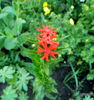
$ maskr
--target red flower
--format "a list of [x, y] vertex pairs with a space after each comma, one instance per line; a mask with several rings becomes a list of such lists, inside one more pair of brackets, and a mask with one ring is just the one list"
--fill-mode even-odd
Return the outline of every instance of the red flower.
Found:
[[57, 38], [56, 31], [54, 31], [54, 28], [49, 28], [51, 27], [47, 26], [42, 25], [43, 29], [38, 28], [38, 32], [42, 32], [38, 35], [40, 36], [38, 38], [40, 46], [38, 46], [39, 51], [38, 49], [37, 53], [44, 53], [43, 57], [41, 58], [44, 59], [47, 61], [49, 60], [49, 56], [53, 56], [51, 57], [56, 58], [55, 55], [56, 55], [59, 53], [52, 50], [56, 50], [59, 44], [59, 43], [53, 40], [53, 38]]
[[39, 47], [41, 46], [38, 47], [39, 51], [36, 52], [39, 53], [44, 53], [43, 57], [41, 58], [44, 59], [47, 61], [50, 60], [48, 58], [50, 54], [53, 58], [57, 58], [54, 56], [58, 54], [58, 52], [55, 52], [51, 50], [55, 50], [57, 46], [58, 45], [55, 46], [51, 45], [48, 47], [46, 43], [41, 43], [41, 44], [43, 48]]
[[[56, 43], [60, 44], [57, 42], [52, 40], [48, 37], [42, 38], [38, 37], [38, 41], [39, 40], [42, 42], [46, 42], [48, 44], [58, 44]], [[40, 43], [40, 42], [39, 41], [39, 43]]]
[[51, 28], [48, 26], [46, 26], [42, 25], [43, 29], [38, 28], [38, 32], [42, 32], [39, 36], [43, 38], [49, 37], [50, 39], [57, 38], [56, 31], [54, 31], [54, 28], [49, 29]]

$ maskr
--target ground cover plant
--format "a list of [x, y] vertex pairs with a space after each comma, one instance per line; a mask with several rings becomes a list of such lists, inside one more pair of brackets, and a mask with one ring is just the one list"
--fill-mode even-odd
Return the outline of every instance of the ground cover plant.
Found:
[[0, 0], [0, 100], [94, 100], [94, 66], [93, 68], [94, 62], [94, 32], [94, 0]]

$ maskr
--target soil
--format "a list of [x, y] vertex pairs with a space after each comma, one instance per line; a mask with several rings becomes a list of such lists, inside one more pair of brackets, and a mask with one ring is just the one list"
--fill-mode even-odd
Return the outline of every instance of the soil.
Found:
[[61, 62], [60, 67], [56, 68], [54, 72], [53, 77], [55, 80], [57, 84], [57, 89], [59, 93], [58, 92], [58, 96], [57, 100], [68, 100], [71, 95], [72, 95], [70, 90], [67, 88], [63, 82], [64, 79], [66, 75], [68, 75], [70, 68], [69, 70], [69, 66], [63, 63], [62, 64]]

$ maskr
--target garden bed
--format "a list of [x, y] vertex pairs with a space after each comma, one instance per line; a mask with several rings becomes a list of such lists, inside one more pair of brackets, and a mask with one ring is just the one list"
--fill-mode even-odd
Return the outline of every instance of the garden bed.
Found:
[[94, 0], [0, 0], [0, 100], [94, 100], [94, 55], [94, 16]]

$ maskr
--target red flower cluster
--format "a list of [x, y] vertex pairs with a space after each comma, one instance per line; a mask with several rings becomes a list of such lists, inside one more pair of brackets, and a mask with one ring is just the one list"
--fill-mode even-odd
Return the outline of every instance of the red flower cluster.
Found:
[[59, 43], [55, 41], [52, 40], [55, 38], [57, 38], [56, 31], [54, 31], [54, 28], [49, 28], [51, 27], [47, 26], [42, 25], [43, 29], [39, 28], [38, 27], [38, 32], [42, 32], [38, 35], [40, 36], [38, 38], [40, 46], [38, 46], [39, 51], [38, 49], [37, 53], [44, 53], [43, 57], [41, 58], [44, 59], [47, 61], [50, 59], [48, 59], [49, 55], [53, 57], [53, 58], [57, 58], [54, 56], [58, 54], [59, 53], [52, 50], [58, 49], [57, 48], [59, 44]]

